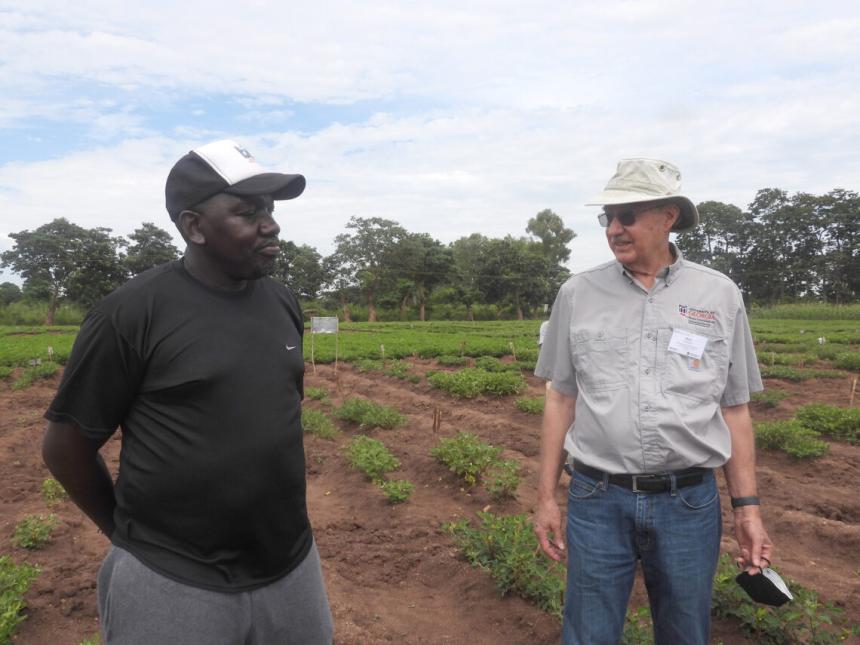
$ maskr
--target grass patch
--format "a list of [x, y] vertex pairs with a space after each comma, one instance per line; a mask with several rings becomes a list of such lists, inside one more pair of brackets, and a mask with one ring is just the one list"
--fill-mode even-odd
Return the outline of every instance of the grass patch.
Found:
[[755, 392], [751, 394], [751, 402], [769, 408], [776, 408], [780, 402], [790, 396], [790, 393], [779, 389], [768, 389], [760, 392]]
[[41, 514], [32, 514], [26, 516], [16, 525], [12, 540], [14, 545], [31, 550], [40, 549], [51, 541], [52, 532], [57, 523], [57, 517], [52, 514], [47, 515]]
[[384, 370], [385, 374], [402, 380], [406, 380], [413, 383], [416, 383], [420, 381], [420, 376], [410, 373], [410, 364], [404, 361], [393, 361], [388, 369]]
[[0, 366], [0, 380], [4, 380], [10, 377], [13, 371], [13, 368], [9, 366]]
[[545, 396], [540, 396], [536, 397], [524, 397], [518, 398], [515, 402], [516, 407], [521, 411], [529, 414], [538, 415], [542, 415], [544, 410], [545, 400]]
[[844, 353], [837, 355], [834, 362], [834, 366], [840, 369], [855, 371], [860, 371], [860, 353], [854, 352], [856, 353]]
[[344, 403], [335, 413], [338, 418], [358, 424], [360, 428], [372, 428], [377, 427], [389, 429], [405, 425], [407, 418], [392, 408], [375, 403], [369, 400], [357, 397], [348, 398]]
[[364, 435], [360, 435], [353, 438], [347, 447], [347, 458], [351, 465], [362, 472], [372, 481], [377, 484], [383, 484], [385, 473], [390, 472], [398, 468], [400, 463], [381, 441], [372, 438]]
[[317, 410], [306, 408], [302, 409], [301, 421], [304, 432], [314, 435], [327, 440], [333, 440], [340, 434], [339, 430], [331, 419], [323, 412]]
[[482, 394], [486, 394], [499, 397], [518, 393], [525, 388], [525, 382], [518, 372], [507, 371], [496, 373], [477, 368], [466, 368], [455, 372], [438, 372], [428, 376], [428, 380], [432, 387], [443, 390], [455, 396], [463, 398], [473, 398]]
[[53, 506], [68, 499], [68, 494], [59, 482], [52, 478], [46, 478], [41, 485], [41, 496], [46, 505]]
[[520, 466], [516, 460], [503, 460], [492, 463], [487, 469], [484, 476], [484, 485], [486, 489], [493, 498], [498, 500], [514, 498], [521, 479], [519, 474]]
[[475, 367], [489, 372], [498, 373], [513, 371], [517, 371], [519, 369], [516, 363], [506, 363], [492, 356], [481, 356], [475, 360]]
[[12, 383], [12, 390], [20, 390], [28, 387], [38, 380], [52, 377], [59, 369], [59, 363], [48, 362], [26, 368], [20, 376]]
[[387, 499], [390, 504], [396, 504], [405, 502], [409, 499], [414, 489], [414, 484], [407, 480], [388, 480], [381, 483], [380, 486]]
[[818, 438], [818, 433], [802, 425], [800, 421], [793, 419], [779, 421], [763, 422], [756, 425], [756, 444], [763, 448], [780, 450], [798, 459], [811, 459], [823, 456], [829, 449], [828, 444]]
[[856, 444], [860, 444], [860, 408], [845, 408], [821, 404], [810, 404], [799, 408], [796, 412], [795, 417], [804, 427], [819, 434]]
[[14, 633], [20, 623], [27, 618], [21, 613], [26, 607], [24, 596], [32, 583], [38, 575], [40, 571], [37, 566], [25, 563], [15, 564], [8, 555], [2, 555], [0, 559], [0, 643], [11, 642]]
[[455, 438], [444, 438], [440, 440], [436, 447], [432, 448], [430, 454], [438, 461], [446, 466], [457, 475], [463, 478], [467, 484], [474, 485], [485, 470], [498, 459], [502, 449], [483, 442], [476, 435], [460, 432]]
[[359, 372], [381, 371], [383, 368], [383, 364], [382, 360], [372, 359], [365, 359], [367, 358], [354, 361], [354, 367]]
[[324, 402], [329, 400], [329, 392], [325, 388], [319, 387], [309, 387], [305, 389], [305, 395], [310, 399]]
[[464, 356], [448, 355], [442, 355], [435, 358], [439, 365], [446, 366], [462, 366], [468, 364], [470, 359]]
[[793, 381], [801, 381], [813, 379], [834, 378], [844, 378], [846, 375], [841, 372], [833, 370], [817, 369], [804, 369], [778, 365], [771, 367], [762, 367], [760, 375], [764, 378], [774, 378]]
[[804, 367], [809, 364], [815, 363], [818, 359], [817, 353], [805, 352], [800, 353], [794, 352], [788, 352], [778, 353], [770, 351], [765, 351], [758, 354], [759, 361], [762, 365], [772, 367], [778, 365]]

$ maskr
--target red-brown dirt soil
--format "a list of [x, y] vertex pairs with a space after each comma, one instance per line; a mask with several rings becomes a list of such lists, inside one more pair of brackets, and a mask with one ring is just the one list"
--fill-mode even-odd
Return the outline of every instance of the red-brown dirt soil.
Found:
[[[309, 367], [305, 384], [327, 388], [331, 402], [306, 401], [306, 405], [329, 412], [349, 396], [360, 395], [394, 407], [409, 418], [409, 424], [397, 430], [371, 430], [366, 433], [382, 440], [403, 464], [395, 476], [415, 483], [414, 495], [405, 505], [389, 506], [380, 490], [347, 465], [343, 448], [358, 428], [338, 422], [343, 432], [334, 442], [306, 435], [309, 509], [323, 563], [339, 644], [413, 643], [430, 644], [537, 644], [561, 642], [559, 620], [516, 597], [500, 597], [491, 578], [462, 559], [441, 524], [487, 509], [497, 513], [532, 513], [535, 498], [540, 418], [517, 411], [513, 397], [462, 401], [430, 388], [425, 379], [416, 384], [375, 373], [358, 373], [350, 365]], [[75, 645], [98, 631], [95, 591], [96, 572], [109, 543], [68, 500], [53, 509], [60, 519], [51, 544], [32, 552], [11, 545], [15, 524], [26, 514], [49, 512], [40, 496], [41, 484], [49, 475], [39, 455], [44, 413], [59, 381], [57, 377], [20, 391], [12, 391], [8, 379], [0, 385], [0, 551], [16, 560], [37, 563], [43, 570], [27, 594], [27, 616], [13, 640], [18, 644]], [[860, 499], [856, 493], [860, 475], [860, 447], [831, 442], [830, 454], [813, 462], [799, 462], [779, 452], [759, 453], [758, 478], [766, 524], [776, 547], [774, 567], [842, 607], [852, 622], [860, 621]], [[428, 455], [439, 438], [468, 431], [504, 449], [503, 457], [520, 461], [523, 479], [515, 499], [500, 503], [491, 499], [481, 486], [466, 491], [459, 480]], [[852, 379], [795, 383], [770, 381], [766, 384], [792, 393], [774, 409], [752, 407], [755, 420], [790, 418], [798, 406], [815, 401], [847, 406]], [[714, 622], [713, 643], [749, 643], [732, 621]], [[734, 553], [727, 499], [723, 492], [724, 526], [723, 551]], [[115, 470], [120, 442], [118, 433], [103, 449], [108, 464]], [[543, 395], [543, 381], [528, 376], [529, 395]], [[436, 364], [416, 359], [412, 372], [421, 375]], [[639, 580], [631, 602], [638, 605], [645, 600]], [[433, 413], [438, 408], [442, 415], [440, 431], [433, 433]], [[560, 503], [565, 499], [564, 480], [557, 491]]]

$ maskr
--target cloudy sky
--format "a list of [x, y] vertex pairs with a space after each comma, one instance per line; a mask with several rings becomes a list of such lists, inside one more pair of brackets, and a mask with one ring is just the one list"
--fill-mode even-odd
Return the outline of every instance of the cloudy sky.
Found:
[[174, 161], [197, 145], [221, 138], [235, 138], [269, 168], [306, 174], [309, 187], [297, 201], [281, 203], [275, 212], [286, 238], [328, 254], [350, 216], [390, 218], [414, 232], [427, 232], [446, 243], [475, 231], [489, 236], [522, 235], [528, 219], [544, 208], [553, 208], [578, 235], [572, 243], [571, 269], [580, 270], [610, 257], [592, 207], [582, 205], [610, 178], [619, 157], [644, 156], [670, 160], [681, 167], [685, 191], [695, 202], [712, 199], [747, 206], [761, 187], [820, 193], [839, 187], [860, 190], [860, 4], [851, 0], [703, 2], [673, 0], [532, 2], [290, 2], [152, 1], [144, 2], [0, 0], [0, 251], [11, 248], [10, 232], [33, 229], [60, 216], [86, 227], [103, 226], [125, 236], [146, 220], [173, 231], [162, 202], [164, 179]]

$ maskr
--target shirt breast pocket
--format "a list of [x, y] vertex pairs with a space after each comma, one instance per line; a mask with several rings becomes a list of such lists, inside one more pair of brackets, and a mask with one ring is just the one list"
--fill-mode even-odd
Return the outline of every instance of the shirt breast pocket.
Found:
[[628, 348], [626, 333], [620, 330], [595, 331], [571, 330], [572, 359], [577, 375], [577, 381], [581, 387], [591, 391], [601, 391], [622, 389], [627, 386]]
[[657, 355], [661, 390], [664, 396], [680, 396], [699, 401], [715, 401], [721, 397], [726, 381], [728, 354], [728, 345], [725, 338], [721, 336], [703, 334], [707, 339], [701, 358], [693, 358], [667, 350], [673, 333], [673, 329], [659, 329], [658, 334], [658, 350]]

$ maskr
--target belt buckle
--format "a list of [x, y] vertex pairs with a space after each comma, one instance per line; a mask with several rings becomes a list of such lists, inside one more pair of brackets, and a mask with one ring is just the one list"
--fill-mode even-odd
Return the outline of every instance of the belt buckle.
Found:
[[642, 491], [638, 489], [638, 481], [639, 475], [632, 474], [631, 477], [632, 488], [632, 492], [637, 493], [647, 492], [646, 491]]

